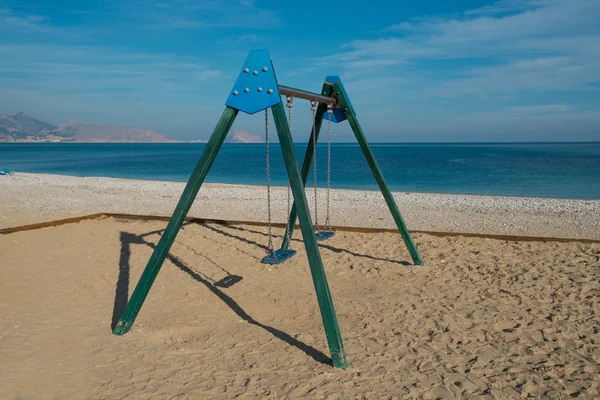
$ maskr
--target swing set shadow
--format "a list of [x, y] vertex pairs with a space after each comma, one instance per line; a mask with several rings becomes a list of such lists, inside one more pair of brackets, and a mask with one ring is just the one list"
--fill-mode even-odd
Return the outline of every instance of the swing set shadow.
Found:
[[[333, 246], [319, 242], [318, 246], [336, 253], [345, 253], [355, 257], [363, 258], [375, 261], [382, 261], [408, 266], [412, 265], [410, 262], [377, 257], [366, 254], [357, 253], [350, 250]], [[199, 224], [215, 232], [223, 235], [227, 237], [233, 238], [243, 242], [257, 246], [267, 251], [269, 250], [267, 246], [243, 237], [225, 231], [205, 224]], [[243, 232], [253, 233], [268, 237], [268, 235], [263, 232], [231, 225], [218, 225], [221, 227]], [[304, 243], [299, 239], [295, 239], [291, 238], [290, 241], [298, 243]], [[283, 235], [272, 234], [273, 237], [284, 239]]]
[[[228, 273], [227, 277], [216, 282], [213, 281], [201, 272], [191, 267], [175, 255], [168, 253], [167, 258], [180, 270], [186, 273], [196, 281], [200, 283], [227, 305], [237, 316], [250, 324], [261, 328], [278, 339], [300, 350], [318, 362], [329, 366], [333, 365], [332, 360], [322, 352], [281, 330], [262, 323], [252, 317], [231, 297], [220, 288], [230, 287], [244, 278], [237, 275], [230, 275], [227, 271], [205, 255], [200, 254], [205, 258], [224, 271]], [[120, 250], [119, 269], [115, 292], [115, 298], [112, 315], [111, 330], [114, 330], [124, 312], [129, 300], [130, 268], [131, 249], [132, 245], [145, 245], [154, 250], [157, 246], [144, 238], [153, 234], [161, 234], [165, 229], [161, 229], [138, 235], [121, 231], [120, 236], [121, 246]], [[203, 224], [199, 224], [220, 233], [226, 233]], [[249, 240], [245, 240], [249, 244], [258, 244]]]

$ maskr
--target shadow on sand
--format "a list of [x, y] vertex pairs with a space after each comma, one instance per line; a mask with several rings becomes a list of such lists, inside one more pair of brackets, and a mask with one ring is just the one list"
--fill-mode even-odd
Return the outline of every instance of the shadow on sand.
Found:
[[[203, 285], [228, 306], [234, 313], [247, 322], [263, 329], [284, 342], [304, 352], [318, 362], [331, 365], [331, 359], [320, 351], [294, 338], [287, 333], [275, 328], [261, 323], [248, 314], [244, 310], [235, 300], [220, 289], [230, 287], [244, 278], [232, 274], [217, 282], [212, 282], [205, 276], [187, 265], [180, 259], [169, 253], [166, 258], [182, 271], [188, 274], [195, 280]], [[162, 233], [162, 229], [137, 236], [127, 232], [121, 232], [120, 237], [121, 246], [118, 278], [115, 293], [115, 299], [111, 324], [111, 330], [115, 328], [126, 307], [129, 296], [130, 270], [129, 263], [132, 245], [146, 245], [154, 249], [156, 245], [145, 240], [145, 236]], [[215, 228], [204, 225], [203, 226], [231, 237], [241, 240], [246, 243], [259, 246], [261, 245], [252, 241], [232, 235]], [[214, 264], [218, 266], [215, 262], [205, 257]], [[219, 266], [224, 272], [226, 270]]]

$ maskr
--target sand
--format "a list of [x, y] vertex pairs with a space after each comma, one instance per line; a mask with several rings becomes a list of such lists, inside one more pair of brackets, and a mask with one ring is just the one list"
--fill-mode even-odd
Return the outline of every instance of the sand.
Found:
[[[486, 234], [600, 239], [600, 200], [574, 200], [411, 193], [398, 192], [393, 194], [410, 230], [482, 233]], [[85, 178], [51, 175], [16, 173], [11, 176], [0, 178], [0, 228], [102, 212], [145, 214], [171, 216], [185, 183], [99, 178]], [[190, 216], [247, 221], [267, 221], [266, 188], [257, 186], [205, 184], [190, 212]], [[332, 190], [331, 196], [331, 216], [333, 225], [393, 228], [394, 224], [382, 195], [376, 191]], [[273, 188], [273, 220], [282, 223], [286, 218], [287, 188]], [[320, 223], [324, 222], [326, 208], [324, 191], [319, 192], [319, 207]], [[308, 196], [312, 208], [312, 190], [308, 190]]]
[[[320, 246], [350, 365], [347, 371], [332, 368], [304, 249], [296, 242], [297, 256], [285, 264], [267, 267], [258, 261], [264, 255], [265, 229], [250, 226], [186, 225], [179, 235], [130, 334], [117, 338], [110, 331], [141, 273], [166, 223], [121, 221], [109, 218], [0, 236], [0, 399], [213, 399], [296, 398], [333, 399], [572, 398], [591, 399], [600, 397], [600, 288], [600, 244], [504, 241], [492, 239], [414, 235], [426, 264], [422, 268], [408, 265], [410, 258], [397, 233], [340, 233]], [[231, 274], [244, 278], [228, 289], [215, 284]], [[74, 192], [74, 207], [82, 195]]]

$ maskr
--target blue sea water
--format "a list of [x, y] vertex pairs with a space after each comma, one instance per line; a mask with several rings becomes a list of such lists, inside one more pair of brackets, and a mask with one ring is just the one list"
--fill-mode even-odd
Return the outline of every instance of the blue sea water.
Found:
[[[389, 185], [395, 191], [587, 199], [600, 199], [600, 142], [592, 143], [501, 143], [421, 144], [375, 143], [371, 146]], [[0, 169], [7, 168], [17, 172], [23, 172], [178, 181], [187, 181], [205, 145], [201, 144], [10, 144], [0, 144]], [[224, 144], [207, 178], [207, 182], [265, 185], [265, 144]], [[332, 188], [378, 190], [377, 185], [357, 144], [332, 143]], [[272, 184], [282, 186], [288, 184], [279, 144], [271, 144]], [[326, 186], [326, 143], [317, 146], [319, 185]], [[306, 144], [296, 144], [296, 152], [300, 163], [303, 159]]]

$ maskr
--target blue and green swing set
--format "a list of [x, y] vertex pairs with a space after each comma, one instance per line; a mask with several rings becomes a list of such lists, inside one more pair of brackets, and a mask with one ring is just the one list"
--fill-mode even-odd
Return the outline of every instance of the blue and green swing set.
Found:
[[[249, 114], [265, 111], [267, 142], [267, 175], [269, 175], [268, 150], [268, 110], [271, 108], [288, 176], [289, 187], [294, 199], [281, 248], [276, 251], [272, 250], [272, 235], [269, 236], [270, 246], [269, 254], [263, 259], [263, 263], [279, 263], [296, 253], [290, 247], [290, 241], [295, 223], [298, 218], [321, 314], [333, 366], [339, 368], [346, 369], [348, 364], [337, 319], [317, 241], [331, 237], [333, 230], [315, 232], [305, 192], [305, 187], [325, 112], [329, 121], [337, 123], [348, 121], [393, 217], [393, 218], [415, 265], [422, 265], [422, 260], [359, 124], [353, 107], [339, 77], [327, 76], [320, 94], [278, 85], [268, 50], [251, 50], [226, 102], [226, 107], [196, 165], [167, 226], [152, 254], [121, 317], [113, 331], [116, 336], [129, 332], [170, 249], [194, 200], [208, 173], [239, 111]], [[290, 120], [286, 118], [281, 98], [282, 94], [288, 98], [288, 106], [294, 98], [310, 99], [313, 113], [313, 126], [301, 170], [299, 170], [290, 130]], [[268, 201], [270, 207], [270, 192], [268, 192]]]

